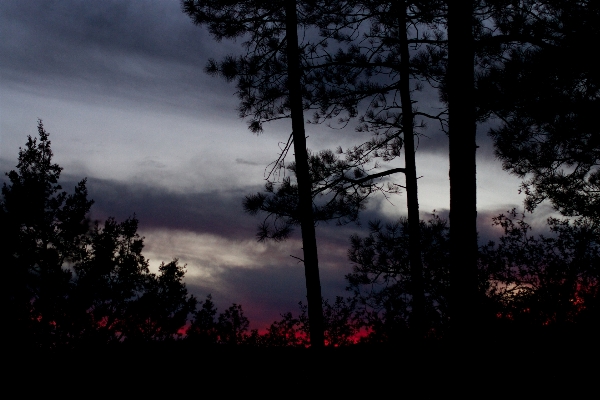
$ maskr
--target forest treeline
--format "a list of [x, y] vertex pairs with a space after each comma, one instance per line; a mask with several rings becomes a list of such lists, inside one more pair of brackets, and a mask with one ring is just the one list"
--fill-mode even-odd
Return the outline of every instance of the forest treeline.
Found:
[[[184, 282], [185, 268], [176, 259], [160, 265], [157, 275], [149, 271], [148, 261], [143, 255], [143, 238], [137, 233], [138, 221], [135, 217], [119, 222], [112, 218], [92, 223], [88, 216], [94, 201], [87, 198], [86, 180], [81, 180], [72, 192], [63, 191], [59, 181], [62, 168], [53, 162], [49, 137], [40, 120], [37, 137], [29, 137], [25, 147], [20, 149], [17, 169], [7, 173], [10, 182], [3, 185], [0, 212], [2, 231], [1, 258], [5, 273], [2, 283], [3, 314], [10, 342], [43, 349], [71, 348], [126, 343], [148, 343], [182, 341], [200, 346], [231, 345], [286, 347], [304, 347], [309, 345], [310, 331], [306, 305], [301, 303], [297, 317], [291, 312], [285, 313], [264, 332], [251, 331], [241, 305], [235, 304], [219, 313], [210, 295], [201, 301], [189, 294]], [[493, 222], [504, 231], [497, 243], [487, 243], [479, 248], [479, 291], [485, 305], [487, 321], [480, 321], [491, 329], [528, 330], [579, 327], [594, 329], [600, 315], [599, 277], [600, 249], [597, 226], [581, 219], [548, 219], [549, 234], [534, 236], [524, 217], [513, 211], [495, 218]], [[407, 218], [392, 223], [371, 222], [369, 236], [351, 236], [348, 255], [354, 270], [346, 276], [349, 293], [347, 298], [338, 297], [332, 302], [323, 300], [325, 343], [331, 346], [346, 346], [358, 343], [401, 344], [410, 336], [411, 278], [408, 245]], [[444, 339], [448, 327], [449, 253], [448, 222], [434, 215], [421, 223], [424, 274], [426, 285], [427, 337]]]

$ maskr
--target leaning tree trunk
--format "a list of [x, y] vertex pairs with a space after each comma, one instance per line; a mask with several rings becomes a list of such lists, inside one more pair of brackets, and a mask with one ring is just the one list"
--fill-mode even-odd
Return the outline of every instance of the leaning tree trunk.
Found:
[[450, 206], [450, 313], [452, 330], [458, 339], [466, 340], [475, 326], [478, 287], [477, 272], [477, 234], [476, 221], [477, 217], [476, 198], [476, 130], [474, 92], [474, 41], [472, 28], [473, 8], [472, 1], [456, 1], [448, 3], [448, 104], [449, 110]]
[[296, 0], [286, 0], [286, 23], [289, 101], [291, 112], [292, 126], [299, 199], [299, 218], [301, 227], [307, 294], [307, 300], [311, 347], [320, 348], [324, 346], [324, 334], [322, 301], [318, 262], [317, 246], [312, 205], [312, 191], [309, 171], [302, 101], [300, 66], [298, 48]]
[[402, 0], [399, 12], [399, 33], [401, 58], [400, 69], [400, 92], [402, 112], [402, 127], [404, 135], [405, 167], [409, 238], [409, 247], [408, 252], [409, 256], [412, 294], [411, 328], [417, 337], [422, 337], [425, 332], [425, 292], [424, 285], [420, 225], [418, 195], [418, 188], [416, 172], [414, 133], [414, 116], [410, 91], [410, 62], [409, 47], [406, 27], [407, 23], [406, 4]]

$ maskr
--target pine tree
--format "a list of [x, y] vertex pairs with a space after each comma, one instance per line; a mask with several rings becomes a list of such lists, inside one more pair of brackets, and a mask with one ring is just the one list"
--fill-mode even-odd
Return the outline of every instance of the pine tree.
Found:
[[[237, 80], [241, 100], [240, 113], [242, 117], [252, 115], [249, 127], [252, 132], [261, 132], [263, 122], [290, 116], [295, 159], [295, 169], [298, 186], [297, 216], [301, 227], [308, 303], [311, 322], [311, 345], [317, 348], [324, 346], [322, 320], [321, 291], [309, 169], [304, 126], [302, 76], [297, 32], [299, 24], [297, 14], [298, 4], [292, 0], [286, 1], [282, 4], [257, 1], [243, 1], [232, 2], [183, 0], [183, 10], [199, 25], [207, 25], [212, 35], [218, 40], [248, 35], [249, 39], [244, 45], [248, 51], [247, 55], [237, 57], [229, 56], [221, 63], [214, 61], [209, 62], [208, 72], [221, 75], [228, 80]], [[302, 10], [309, 16], [312, 11], [307, 7]], [[306, 15], [302, 25], [307, 22]]]
[[[354, 118], [358, 119], [357, 129], [373, 135], [366, 143], [346, 150], [345, 158], [330, 151], [320, 152], [309, 157], [316, 220], [336, 220], [339, 224], [356, 220], [370, 195], [376, 192], [397, 193], [400, 185], [384, 187], [376, 180], [404, 172], [406, 180], [407, 205], [412, 234], [410, 249], [414, 284], [410, 288], [413, 304], [412, 326], [417, 336], [422, 336], [424, 311], [422, 262], [420, 244], [418, 194], [415, 155], [415, 137], [424, 123], [417, 121], [417, 117], [439, 121], [444, 125], [444, 112], [432, 115], [416, 110], [411, 94], [420, 87], [412, 84], [418, 80], [439, 81], [443, 70], [439, 65], [445, 56], [445, 40], [440, 30], [432, 28], [442, 21], [443, 11], [439, 2], [414, 2], [386, 3], [365, 1], [357, 2], [329, 2], [321, 18], [315, 20], [324, 42], [331, 41], [335, 51], [308, 45], [306, 58], [308, 63], [304, 89], [307, 94], [307, 104], [317, 109], [313, 116], [314, 122], [324, 122], [338, 117], [341, 125], [349, 124]], [[252, 213], [262, 211], [269, 214], [259, 233], [259, 238], [271, 237], [278, 239], [286, 236], [297, 221], [288, 210], [292, 210], [289, 193], [296, 188], [285, 179], [276, 191], [270, 181], [266, 186], [266, 191], [246, 198], [245, 208]], [[405, 168], [389, 168], [375, 174], [368, 170], [381, 167], [379, 161], [391, 161], [402, 155], [404, 150]]]
[[4, 314], [16, 342], [32, 340], [45, 347], [51, 347], [52, 343], [60, 342], [68, 324], [67, 299], [71, 284], [72, 271], [64, 266], [80, 261], [82, 254], [82, 247], [86, 246], [89, 227], [88, 212], [93, 202], [87, 199], [86, 180], [80, 181], [72, 194], [67, 194], [58, 183], [62, 168], [53, 162], [49, 136], [40, 120], [38, 124], [38, 139], [29, 136], [25, 148], [20, 148], [17, 169], [7, 173], [10, 183], [3, 185], [0, 212], [2, 237], [1, 262], [7, 275], [2, 279], [2, 290]]
[[600, 8], [597, 3], [588, 1], [578, 2], [566, 1], [544, 2], [526, 1], [513, 8], [499, 6], [493, 17], [505, 36], [514, 39], [505, 46], [502, 62], [493, 63], [478, 80], [480, 108], [482, 113], [486, 112], [497, 118], [499, 125], [490, 132], [504, 169], [524, 179], [522, 189], [526, 195], [526, 208], [530, 211], [547, 198], [557, 211], [568, 216], [582, 216], [600, 222], [600, 141], [595, 116], [599, 104], [600, 82], [596, 59], [589, 51], [588, 44], [600, 37]]
[[0, 261], [5, 273], [2, 283], [2, 310], [8, 329], [7, 340], [17, 344], [46, 349], [87, 345], [102, 345], [130, 340], [165, 340], [177, 337], [188, 316], [195, 309], [196, 299], [188, 294], [183, 282], [184, 270], [175, 260], [160, 266], [158, 276], [149, 272], [147, 259], [142, 255], [143, 239], [138, 233], [138, 220], [134, 217], [120, 223], [111, 218], [90, 228], [88, 214], [93, 201], [87, 199], [86, 179], [79, 181], [72, 194], [62, 191], [59, 181], [62, 168], [51, 160], [53, 156], [49, 136], [40, 120], [38, 126], [38, 138], [29, 137], [25, 147], [20, 149], [17, 169], [7, 173], [10, 183], [3, 185], [0, 206], [0, 221], [2, 245], [0, 249]]
[[476, 142], [475, 85], [474, 65], [475, 61], [474, 20], [473, 2], [469, 1], [448, 3], [448, 52], [447, 95], [449, 119], [450, 197], [450, 257], [451, 261], [450, 278], [451, 295], [450, 300], [451, 319], [456, 335], [467, 340], [466, 335], [473, 334], [472, 326], [476, 326], [478, 297], [477, 244], [476, 158]]

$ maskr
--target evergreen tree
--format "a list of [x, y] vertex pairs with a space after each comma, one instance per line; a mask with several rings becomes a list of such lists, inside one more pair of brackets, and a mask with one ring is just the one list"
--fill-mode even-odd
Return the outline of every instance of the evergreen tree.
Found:
[[236, 345], [243, 344], [247, 336], [249, 321], [245, 316], [243, 311], [242, 306], [234, 303], [229, 308], [219, 315], [217, 323], [219, 331], [219, 340], [221, 344]]
[[195, 297], [188, 295], [183, 279], [185, 272], [184, 267], [180, 266], [177, 259], [166, 264], [163, 262], [159, 267], [159, 275], [147, 274], [144, 289], [140, 297], [133, 302], [127, 313], [127, 329], [125, 333], [127, 340], [136, 340], [142, 342], [171, 340], [180, 337], [189, 315], [195, 311], [197, 301]]
[[196, 345], [207, 346], [218, 344], [223, 344], [235, 346], [250, 343], [254, 345], [260, 345], [262, 341], [257, 332], [253, 331], [252, 336], [248, 335], [249, 320], [244, 314], [242, 306], [235, 303], [217, 316], [217, 310], [212, 300], [212, 296], [209, 294], [204, 302], [200, 302], [201, 307], [195, 311], [194, 316], [187, 331], [187, 341]]
[[[360, 328], [355, 319], [355, 301], [352, 299], [345, 299], [340, 296], [336, 296], [335, 302], [331, 305], [327, 299], [323, 299], [324, 320], [325, 332], [325, 342], [327, 346], [333, 347], [348, 346], [355, 343], [355, 336]], [[307, 333], [310, 328], [310, 322], [307, 317], [306, 306], [301, 302], [299, 302], [301, 313], [298, 319], [300, 324], [299, 328], [301, 332]]]
[[[352, 291], [361, 325], [369, 331], [369, 340], [377, 342], [398, 342], [408, 335], [412, 311], [411, 288], [413, 284], [410, 263], [410, 232], [407, 218], [400, 218], [397, 222], [385, 224], [379, 221], [369, 223], [371, 233], [366, 237], [352, 236], [349, 258], [353, 265], [353, 272], [347, 275], [348, 289]], [[428, 222], [421, 221], [421, 245], [423, 249], [423, 265], [425, 288], [425, 335], [432, 337], [440, 337], [446, 332], [449, 318], [448, 301], [449, 279], [449, 242], [447, 221], [434, 215]]]
[[497, 316], [503, 321], [518, 328], [529, 330], [545, 326], [557, 328], [574, 327], [579, 324], [587, 329], [596, 329], [597, 319], [600, 314], [600, 275], [597, 266], [600, 261], [600, 235], [596, 226], [583, 219], [574, 220], [550, 218], [548, 221], [549, 233], [535, 236], [531, 234], [532, 227], [525, 221], [525, 215], [519, 215], [514, 211], [494, 217], [494, 225], [501, 227], [504, 233], [497, 243], [491, 242], [481, 248], [481, 262], [490, 281], [489, 295], [497, 304]]
[[249, 53], [238, 57], [228, 56], [223, 62], [209, 61], [207, 72], [223, 75], [227, 80], [237, 80], [241, 100], [240, 113], [242, 117], [252, 115], [249, 127], [252, 132], [261, 132], [263, 122], [286, 117], [291, 117], [296, 177], [298, 184], [297, 216], [301, 227], [309, 314], [312, 321], [311, 344], [317, 348], [323, 346], [321, 295], [315, 227], [312, 205], [311, 187], [304, 124], [302, 78], [300, 52], [298, 45], [298, 6], [303, 16], [300, 25], [307, 24], [315, 11], [312, 5], [289, 0], [282, 4], [251, 0], [231, 2], [183, 0], [183, 10], [198, 25], [206, 24], [210, 32], [217, 40], [246, 36], [248, 40], [243, 44]]
[[268, 347], [300, 347], [306, 344], [306, 336], [309, 332], [301, 331], [301, 322], [298, 318], [294, 318], [291, 312], [286, 313], [281, 315], [282, 319], [272, 323], [263, 337], [263, 344]]
[[[445, 42], [441, 29], [435, 27], [441, 23], [444, 11], [441, 2], [413, 2], [387, 3], [364, 1], [358, 2], [330, 1], [320, 18], [314, 20], [324, 42], [331, 41], [335, 50], [307, 45], [307, 71], [304, 84], [308, 105], [317, 109], [313, 117], [316, 123], [339, 117], [340, 124], [346, 125], [355, 117], [359, 118], [357, 129], [373, 135], [366, 143], [346, 150], [345, 159], [327, 150], [309, 157], [316, 220], [336, 219], [339, 224], [356, 220], [368, 197], [376, 191], [396, 193], [400, 185], [386, 187], [376, 183], [378, 179], [400, 172], [406, 175], [407, 208], [412, 229], [410, 250], [414, 284], [411, 288], [413, 305], [412, 326], [418, 337], [422, 334], [424, 309], [422, 266], [420, 243], [418, 195], [415, 156], [415, 137], [424, 123], [416, 118], [437, 120], [444, 125], [444, 111], [434, 115], [416, 110], [411, 94], [420, 87], [415, 81], [440, 81], [441, 71], [440, 63], [445, 56]], [[293, 224], [298, 222], [292, 216], [288, 193], [295, 187], [285, 180], [276, 192], [271, 181], [266, 185], [266, 193], [247, 197], [245, 205], [250, 212], [265, 211], [272, 219], [271, 223], [266, 219], [259, 234], [259, 238], [272, 237], [278, 239], [288, 234]], [[374, 174], [368, 170], [380, 168], [379, 161], [390, 161], [402, 155], [403, 149], [405, 168], [390, 168]]]
[[90, 236], [90, 243], [86, 250], [86, 257], [74, 266], [76, 284], [72, 294], [73, 306], [78, 310], [75, 314], [81, 317], [81, 325], [77, 333], [83, 336], [84, 340], [96, 343], [121, 342], [135, 331], [132, 320], [134, 305], [151, 282], [148, 262], [142, 254], [143, 240], [137, 232], [138, 222], [136, 218], [128, 219], [121, 223], [116, 222], [113, 218], [109, 218], [102, 227], [97, 221]]
[[195, 311], [197, 299], [189, 294], [183, 280], [185, 269], [175, 260], [160, 265], [158, 275], [150, 272], [148, 261], [143, 255], [143, 239], [138, 233], [138, 220], [134, 217], [119, 223], [110, 217], [101, 227], [97, 222], [90, 236], [90, 242], [86, 249], [86, 256], [73, 266], [73, 287], [68, 297], [74, 323], [73, 336], [84, 343], [96, 344], [115, 343], [126, 341], [144, 342], [169, 340], [179, 337], [190, 315]]
[[481, 113], [489, 113], [498, 119], [499, 126], [491, 130], [498, 156], [502, 161], [504, 169], [524, 179], [522, 188], [526, 195], [526, 207], [530, 211], [547, 198], [558, 212], [568, 216], [582, 216], [600, 222], [600, 173], [598, 167], [600, 163], [600, 142], [594, 114], [599, 105], [600, 81], [596, 59], [587, 44], [600, 38], [600, 6], [594, 1], [559, 1], [547, 2], [525, 1], [511, 7], [498, 7], [494, 15], [495, 22], [505, 36], [514, 39], [504, 50], [502, 62], [492, 63], [478, 81]]
[[72, 194], [67, 194], [58, 183], [62, 168], [51, 161], [53, 156], [49, 136], [40, 120], [38, 124], [38, 138], [29, 137], [25, 148], [20, 148], [17, 169], [7, 173], [10, 183], [3, 185], [0, 206], [0, 223], [2, 234], [1, 262], [6, 275], [2, 282], [3, 314], [15, 341], [33, 341], [50, 348], [54, 342], [63, 340], [65, 326], [69, 317], [67, 310], [67, 297], [72, 284], [72, 270], [63, 267], [78, 262], [83, 256], [83, 250], [88, 240], [89, 221], [87, 215], [93, 202], [87, 199], [86, 180], [80, 181]]
[[475, 54], [474, 27], [474, 10], [472, 1], [448, 2], [448, 60], [446, 85], [449, 119], [449, 154], [450, 168], [449, 172], [450, 184], [450, 285], [451, 291], [450, 302], [451, 316], [457, 337], [463, 337], [468, 341], [467, 335], [473, 334], [477, 319], [477, 306], [479, 302], [477, 291], [477, 238], [476, 165], [476, 149], [475, 78], [474, 72]]
[[3, 185], [0, 212], [2, 243], [0, 250], [0, 261], [6, 275], [2, 282], [2, 310], [9, 329], [8, 341], [43, 348], [74, 347], [93, 344], [98, 345], [129, 340], [164, 340], [176, 337], [195, 307], [196, 299], [188, 294], [183, 282], [184, 270], [175, 260], [160, 266], [158, 276], [149, 272], [147, 259], [142, 255], [143, 239], [137, 232], [139, 222], [135, 217], [119, 223], [110, 217], [102, 226], [97, 221], [91, 229], [88, 214], [93, 201], [87, 199], [86, 180], [80, 181], [71, 195], [63, 191], [59, 183], [61, 167], [53, 162], [49, 136], [40, 120], [38, 126], [38, 138], [29, 137], [25, 148], [20, 149], [17, 169], [7, 173], [10, 183]]
[[194, 343], [205, 345], [215, 344], [218, 343], [219, 337], [218, 327], [216, 317], [217, 310], [212, 300], [212, 296], [209, 294], [205, 300], [200, 302], [200, 306], [194, 313], [191, 324], [187, 331], [187, 339]]

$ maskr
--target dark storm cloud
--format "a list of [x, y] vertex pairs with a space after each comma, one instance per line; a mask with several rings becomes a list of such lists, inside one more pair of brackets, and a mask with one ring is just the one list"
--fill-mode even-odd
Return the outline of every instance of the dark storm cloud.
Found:
[[[209, 57], [218, 57], [234, 48], [226, 44], [217, 47], [205, 30], [193, 25], [190, 19], [181, 12], [179, 1], [113, 1], [89, 2], [63, 0], [43, 2], [35, 1], [4, 2], [0, 3], [0, 27], [3, 39], [0, 44], [0, 69], [4, 83], [23, 90], [40, 91], [46, 96], [79, 96], [83, 99], [101, 95], [163, 103], [179, 108], [188, 106], [191, 110], [200, 104], [194, 104], [200, 92], [214, 96], [221, 93], [227, 100], [232, 98], [233, 88], [220, 80], [209, 77], [202, 70]], [[213, 98], [210, 104], [215, 106], [219, 103]]]
[[[240, 253], [231, 256], [251, 259], [260, 264], [250, 266], [224, 263], [209, 263], [210, 257], [202, 253], [207, 247], [201, 247], [202, 238], [197, 238], [197, 254], [177, 254], [178, 250], [167, 247], [153, 257], [165, 260], [177, 255], [183, 263], [187, 263], [188, 276], [186, 280], [189, 291], [201, 300], [211, 293], [221, 313], [234, 302], [242, 305], [254, 328], [264, 329], [285, 312], [292, 311], [296, 317], [299, 313], [298, 301], [306, 302], [306, 294], [303, 264], [290, 255], [301, 256], [298, 228], [282, 247], [274, 246], [269, 248], [262, 259], [248, 252], [248, 247], [232, 245], [231, 251]], [[229, 241], [255, 241], [256, 226], [260, 218], [245, 215], [241, 206], [241, 200], [246, 192], [240, 191], [213, 193], [178, 193], [159, 188], [92, 178], [88, 182], [90, 197], [95, 200], [92, 210], [92, 218], [105, 218], [110, 215], [122, 220], [136, 213], [145, 236], [154, 230], [180, 232], [184, 230], [198, 234], [208, 234], [225, 238]], [[323, 296], [332, 301], [339, 295], [347, 295], [344, 276], [353, 270], [347, 256], [350, 235], [354, 233], [366, 235], [366, 223], [361, 226], [354, 224], [338, 226], [334, 223], [321, 223], [317, 228], [321, 282]], [[383, 219], [376, 211], [366, 211], [361, 218], [365, 222], [372, 219]], [[210, 278], [195, 276], [193, 272], [206, 270], [210, 271]], [[62, 185], [68, 190], [75, 184], [75, 180], [65, 180]], [[222, 255], [223, 250], [213, 249]], [[148, 244], [153, 242], [147, 238]]]
[[[92, 218], [101, 220], [111, 216], [121, 220], [134, 215], [140, 220], [140, 227], [144, 229], [163, 229], [182, 230], [198, 233], [209, 233], [233, 239], [246, 239], [254, 235], [258, 219], [244, 214], [242, 207], [242, 200], [247, 193], [242, 189], [231, 191], [183, 193], [143, 184], [120, 182], [95, 178], [90, 178], [87, 183], [90, 198], [96, 201], [92, 207]], [[73, 186], [63, 183], [65, 189]]]
[[[184, 193], [172, 192], [163, 188], [143, 184], [127, 183], [96, 178], [87, 178], [88, 198], [94, 201], [91, 210], [91, 218], [102, 222], [109, 216], [121, 221], [134, 215], [139, 219], [141, 227], [145, 229], [163, 229], [184, 230], [197, 233], [211, 233], [233, 238], [246, 234], [256, 228], [256, 220], [244, 214], [241, 205], [244, 192]], [[71, 194], [81, 178], [62, 174], [60, 184], [65, 192]], [[16, 169], [15, 165], [4, 159], [0, 159], [2, 170], [0, 185], [10, 183], [5, 173]]]
[[[258, 224], [261, 220], [260, 216], [251, 216], [243, 212], [242, 202], [245, 196], [260, 191], [261, 187], [221, 191], [184, 193], [150, 185], [93, 178], [88, 178], [87, 183], [90, 199], [95, 200], [92, 209], [92, 218], [101, 220], [111, 216], [122, 220], [135, 214], [140, 221], [140, 226], [144, 229], [163, 229], [182, 230], [198, 233], [208, 233], [232, 239], [249, 239], [255, 237]], [[349, 236], [356, 231], [366, 231], [369, 221], [385, 218], [377, 211], [370, 208], [361, 213], [360, 220], [363, 224], [350, 223], [339, 227], [335, 222], [323, 222], [317, 227], [319, 238], [333, 249], [339, 246], [347, 246]], [[61, 184], [67, 192], [71, 192], [77, 181], [72, 177], [64, 177]], [[329, 260], [334, 251], [325, 249], [319, 252], [325, 261]], [[296, 229], [295, 235], [299, 236], [299, 229]]]

